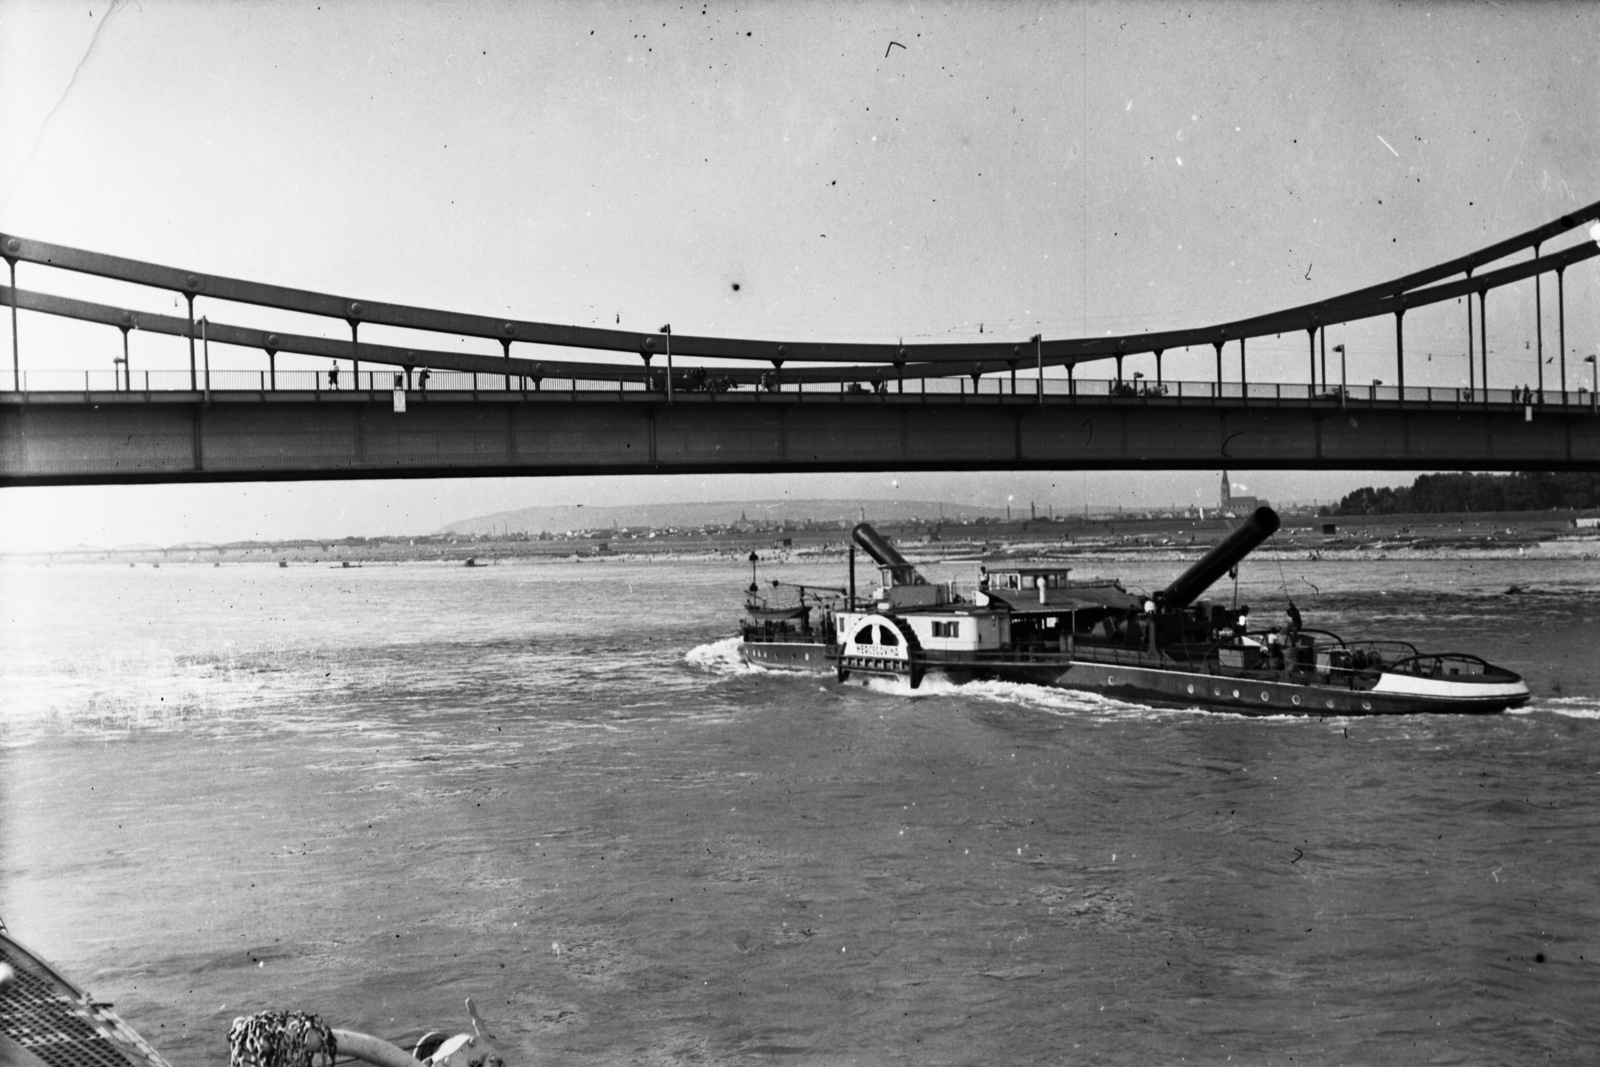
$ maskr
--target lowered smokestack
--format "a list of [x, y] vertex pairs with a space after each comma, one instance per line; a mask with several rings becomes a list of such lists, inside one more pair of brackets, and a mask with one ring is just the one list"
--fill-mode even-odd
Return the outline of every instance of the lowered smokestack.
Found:
[[1165, 610], [1178, 610], [1191, 604], [1232, 567], [1280, 528], [1280, 517], [1270, 507], [1259, 507], [1245, 522], [1188, 569], [1155, 598]]
[[923, 585], [925, 581], [918, 571], [881, 535], [868, 523], [862, 522], [852, 530], [852, 537], [881, 567], [890, 572], [890, 585]]

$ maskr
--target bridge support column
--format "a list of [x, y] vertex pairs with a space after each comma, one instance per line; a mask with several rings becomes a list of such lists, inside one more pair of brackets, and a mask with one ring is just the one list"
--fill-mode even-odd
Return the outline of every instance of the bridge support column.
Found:
[[187, 303], [188, 325], [188, 342], [190, 369], [191, 391], [197, 391], [197, 377], [195, 343], [194, 293], [185, 290], [184, 294]]
[[352, 331], [351, 357], [353, 363], [352, 388], [357, 391], [361, 389], [360, 376], [358, 338], [359, 321], [351, 318], [350, 323]]
[[665, 334], [665, 342], [667, 366], [667, 402], [672, 404], [674, 391], [673, 374], [673, 364], [671, 346], [671, 324], [665, 324], [660, 331]]
[[126, 390], [131, 392], [131, 365], [129, 361], [129, 334], [132, 326], [123, 325], [119, 326], [122, 334], [123, 344], [123, 355], [121, 361], [126, 381]]
[[[1537, 394], [1542, 401], [1544, 389], [1542, 368], [1544, 364], [1542, 352], [1542, 275], [1535, 275], [1536, 288], [1535, 295], [1536, 335], [1536, 371], [1537, 375], [1536, 384]], [[1539, 254], [1539, 245], [1535, 244], [1534, 249], [1534, 258], [1537, 259]]]
[[1320, 328], [1319, 333], [1321, 356], [1321, 378], [1324, 391], [1327, 386], [1327, 358], [1326, 333], [1325, 326]]
[[[1465, 296], [1467, 316], [1468, 363], [1469, 377], [1469, 396], [1473, 395], [1476, 388], [1476, 366], [1474, 325], [1472, 307], [1472, 295], [1470, 291]], [[1465, 273], [1469, 280], [1472, 274], [1470, 267]]]
[[1044, 401], [1044, 387], [1042, 357], [1042, 334], [1035, 334], [1032, 339], [1036, 348], [1037, 391], [1038, 401], [1041, 405]]
[[1486, 324], [1486, 300], [1487, 288], [1478, 290], [1479, 300], [1479, 318], [1480, 342], [1482, 365], [1482, 380], [1485, 405], [1489, 400], [1489, 384], [1487, 379], [1488, 365], [1488, 358]]
[[[1555, 309], [1557, 309], [1557, 335], [1554, 342], [1562, 349], [1562, 404], [1566, 404], [1566, 266], [1555, 271]], [[10, 315], [16, 315], [16, 310], [12, 309]]]
[[[16, 260], [7, 255], [6, 259], [10, 273], [10, 311], [13, 358], [13, 390], [20, 392], [22, 388], [20, 373], [20, 365], [17, 310], [18, 303], [16, 281]], [[18, 243], [13, 238], [12, 245]]]
[[1308, 352], [1310, 388], [1309, 397], [1314, 397], [1316, 392], [1317, 377], [1316, 356], [1316, 328], [1314, 324], [1308, 331]]
[[1399, 401], [1403, 406], [1405, 399], [1405, 385], [1403, 351], [1403, 320], [1404, 308], [1395, 311], [1397, 366], [1398, 386], [1399, 392], [1398, 397]]

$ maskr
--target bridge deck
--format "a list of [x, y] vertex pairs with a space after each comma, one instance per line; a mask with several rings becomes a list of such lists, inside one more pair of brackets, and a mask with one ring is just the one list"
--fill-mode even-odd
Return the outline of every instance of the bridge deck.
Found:
[[1260, 469], [1600, 469], [1600, 416], [1589, 402], [1533, 405], [1468, 400], [1455, 389], [1424, 401], [1339, 397], [1046, 396], [991, 394], [688, 393], [668, 403], [662, 394], [590, 390], [411, 392], [401, 413], [390, 391], [98, 391], [0, 394], [0, 481], [2, 485], [429, 476], [983, 469], [1207, 469], [1220, 466]]

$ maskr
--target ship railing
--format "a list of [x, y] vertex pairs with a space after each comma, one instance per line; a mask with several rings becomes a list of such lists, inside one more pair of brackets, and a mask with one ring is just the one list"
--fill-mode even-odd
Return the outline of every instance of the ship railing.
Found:
[[1341, 642], [1318, 642], [1313, 645], [1314, 669], [1321, 684], [1341, 685], [1353, 689], [1370, 688], [1381, 674], [1399, 664], [1419, 657], [1418, 650], [1408, 642], [1389, 640]]
[[1416, 655], [1399, 661], [1386, 668], [1388, 673], [1404, 674], [1418, 677], [1476, 681], [1503, 680], [1515, 677], [1512, 673], [1489, 663], [1481, 658], [1470, 654], [1448, 652]]
[[1231, 676], [1255, 676], [1300, 670], [1314, 676], [1320, 684], [1356, 689], [1370, 688], [1385, 671], [1436, 676], [1503, 673], [1477, 657], [1457, 653], [1421, 654], [1412, 643], [1397, 640], [1347, 641], [1328, 631], [1301, 630], [1294, 641], [1274, 648], [1267, 640], [1269, 633], [1246, 634], [1260, 645], [1241, 645], [1228, 638], [1204, 645], [1178, 644], [1164, 646], [1165, 651], [1203, 667], [1209, 673]]
[[1341, 649], [1349, 655], [1352, 667], [1358, 670], [1372, 670], [1381, 671], [1399, 662], [1419, 656], [1419, 650], [1409, 642], [1394, 640], [1372, 640], [1342, 643]]
[[741, 626], [742, 639], [750, 643], [779, 643], [793, 640], [800, 637], [816, 639], [814, 630], [800, 626], [798, 620], [779, 622], [768, 620], [746, 620]]

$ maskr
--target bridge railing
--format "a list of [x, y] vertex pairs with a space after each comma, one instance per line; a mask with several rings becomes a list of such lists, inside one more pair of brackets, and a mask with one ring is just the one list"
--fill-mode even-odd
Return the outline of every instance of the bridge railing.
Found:
[[[188, 369], [134, 370], [130, 374], [117, 370], [28, 369], [20, 375], [24, 393], [136, 393], [222, 392], [231, 394], [388, 392], [399, 386], [409, 394], [446, 393], [493, 399], [516, 393], [598, 400], [664, 398], [663, 382], [652, 384], [629, 379], [557, 378], [448, 371], [406, 374], [390, 369], [360, 372], [357, 380], [349, 372], [222, 369], [196, 373], [192, 384]], [[1409, 386], [1404, 389], [1388, 385], [1310, 386], [1303, 383], [1258, 383], [1045, 378], [1042, 399], [1051, 404], [1080, 400], [1098, 403], [1165, 406], [1226, 404], [1268, 407], [1400, 407], [1460, 407], [1493, 405], [1592, 411], [1600, 407], [1600, 396], [1583, 386], [1570, 390], [1440, 388]], [[821, 403], [862, 400], [1024, 404], [1041, 400], [1039, 380], [1002, 375], [978, 378], [940, 378], [858, 383], [778, 382], [769, 390], [741, 384], [711, 391], [734, 399]], [[0, 393], [14, 392], [11, 373], [0, 372]], [[677, 384], [676, 395], [703, 395], [708, 391]]]

